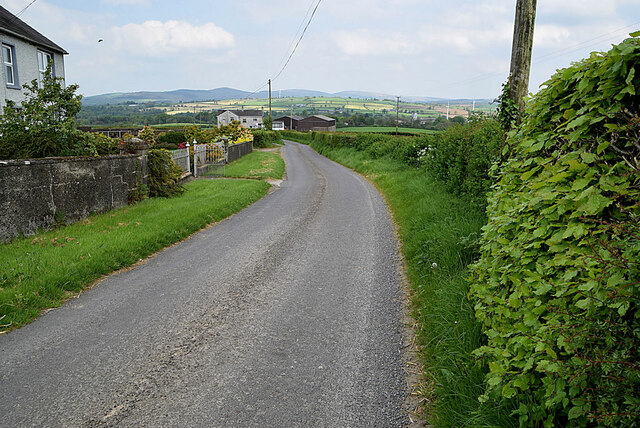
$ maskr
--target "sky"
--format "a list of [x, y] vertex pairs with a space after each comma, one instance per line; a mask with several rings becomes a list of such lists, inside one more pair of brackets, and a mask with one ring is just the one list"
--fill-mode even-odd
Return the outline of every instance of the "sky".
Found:
[[[19, 17], [69, 52], [65, 58], [66, 82], [79, 84], [82, 95], [122, 92], [229, 87], [250, 91], [258, 90], [279, 73], [318, 0], [37, 0]], [[445, 98], [495, 98], [508, 77], [516, 0], [321, 0], [318, 9], [291, 61], [273, 83], [273, 90], [306, 89], [330, 92], [365, 91], [404, 96], [425, 96]], [[538, 0], [530, 88], [534, 93], [555, 71], [588, 56], [593, 51], [605, 51], [640, 28], [640, 0]], [[1, 5], [15, 14], [33, 0], [0, 0]]]

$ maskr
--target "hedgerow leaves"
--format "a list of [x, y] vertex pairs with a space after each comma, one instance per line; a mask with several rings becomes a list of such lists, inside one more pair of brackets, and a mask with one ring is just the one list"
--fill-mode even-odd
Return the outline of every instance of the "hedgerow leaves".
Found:
[[476, 316], [482, 323], [488, 344], [474, 352], [488, 363], [487, 390], [481, 401], [500, 400], [516, 401], [514, 408], [522, 426], [594, 425], [632, 426], [640, 415], [640, 356], [640, 312], [638, 306], [640, 295], [640, 120], [640, 80], [636, 76], [640, 54], [638, 33], [606, 53], [596, 53], [553, 76], [530, 102], [523, 124], [508, 139], [503, 152], [505, 160], [492, 171], [499, 181], [489, 196], [488, 223], [484, 230], [481, 259], [475, 264], [470, 296], [475, 302]]

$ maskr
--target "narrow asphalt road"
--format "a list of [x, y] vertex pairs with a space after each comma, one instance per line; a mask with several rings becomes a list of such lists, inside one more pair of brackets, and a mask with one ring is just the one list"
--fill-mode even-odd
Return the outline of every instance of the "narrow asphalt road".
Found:
[[290, 427], [406, 426], [409, 422], [403, 405], [407, 393], [402, 346], [402, 296], [397, 249], [388, 212], [379, 194], [363, 178], [315, 153], [309, 147], [287, 142], [284, 151], [289, 179], [277, 191], [233, 217], [165, 251], [135, 269], [110, 276], [93, 289], [17, 331], [0, 337], [0, 425], [4, 427], [57, 426]]

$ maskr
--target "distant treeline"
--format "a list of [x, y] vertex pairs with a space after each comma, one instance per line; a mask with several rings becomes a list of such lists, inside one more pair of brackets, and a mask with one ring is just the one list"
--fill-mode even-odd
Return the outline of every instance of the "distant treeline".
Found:
[[171, 115], [161, 112], [154, 108], [154, 105], [109, 105], [89, 106], [83, 105], [82, 109], [77, 117], [78, 124], [84, 126], [96, 126], [125, 127], [164, 124], [179, 123], [216, 124], [216, 112], [204, 111], [195, 113], [182, 113]]

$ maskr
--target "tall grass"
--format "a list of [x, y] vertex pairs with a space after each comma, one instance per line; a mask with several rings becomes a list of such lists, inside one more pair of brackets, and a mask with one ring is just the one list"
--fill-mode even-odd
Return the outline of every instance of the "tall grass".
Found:
[[89, 285], [101, 276], [131, 265], [163, 248], [182, 239], [214, 222], [224, 219], [264, 196], [270, 187], [267, 183], [259, 181], [233, 180], [204, 180], [188, 183], [184, 194], [173, 199], [156, 198], [145, 200], [133, 206], [94, 216], [72, 225], [0, 245], [0, 332], [21, 326], [35, 318], [42, 309], [59, 306], [63, 301]]
[[469, 288], [467, 267], [477, 255], [476, 241], [486, 220], [484, 211], [464, 197], [456, 196], [447, 191], [445, 184], [431, 177], [426, 173], [387, 156], [375, 159], [368, 153], [347, 147], [333, 148], [313, 141], [312, 145], [318, 152], [366, 176], [385, 196], [397, 225], [412, 291], [412, 312], [417, 324], [417, 337], [425, 369], [425, 376], [431, 388], [423, 389], [425, 396], [432, 404], [428, 410], [431, 422], [437, 426], [448, 427], [481, 426], [514, 426], [509, 409], [483, 407], [477, 399], [483, 392], [482, 385], [486, 368], [470, 354], [483, 343], [480, 328], [475, 319], [472, 305], [467, 298]]

